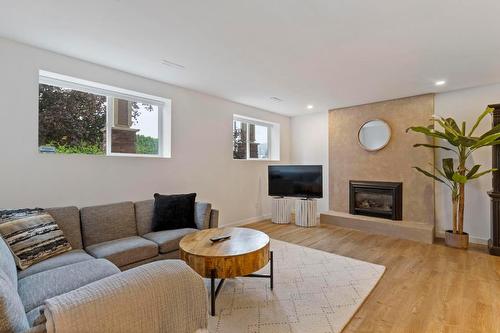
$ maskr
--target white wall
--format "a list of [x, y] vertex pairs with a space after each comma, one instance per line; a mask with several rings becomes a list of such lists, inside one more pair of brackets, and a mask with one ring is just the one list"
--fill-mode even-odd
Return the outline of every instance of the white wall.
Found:
[[[328, 211], [328, 111], [290, 118], [200, 93], [136, 76], [6, 40], [0, 38], [0, 208], [67, 205], [82, 206], [128, 200], [149, 199], [154, 192], [168, 193], [197, 192], [200, 200], [210, 201], [221, 210], [221, 223], [225, 224], [267, 216], [270, 212], [270, 200], [267, 196], [266, 161], [236, 161], [232, 159], [232, 113], [281, 123], [281, 162], [286, 163], [320, 164], [324, 166], [324, 198], [319, 201], [319, 211]], [[55, 155], [42, 155], [37, 153], [38, 69], [46, 70], [172, 99], [172, 159], [165, 159]], [[500, 84], [435, 95], [435, 114], [466, 120], [470, 125], [487, 104], [500, 102]], [[467, 186], [465, 229], [470, 233], [473, 241], [484, 242], [489, 238], [489, 198], [486, 193], [491, 187], [491, 176], [486, 176]], [[438, 233], [451, 227], [451, 213], [448, 190], [444, 187], [436, 185], [436, 226]], [[491, 163], [491, 150], [487, 148], [474, 154], [474, 163], [489, 167]], [[488, 118], [477, 131], [487, 130], [490, 126]], [[444, 156], [436, 155], [436, 162], [440, 161]]]
[[[497, 84], [445, 93], [437, 94], [435, 98], [435, 113], [440, 116], [453, 117], [457, 122], [466, 121], [469, 128], [473, 125], [476, 119], [488, 104], [495, 104], [500, 102], [500, 84]], [[491, 190], [491, 175], [486, 175], [466, 185], [466, 199], [464, 225], [464, 230], [469, 233], [473, 242], [486, 243], [490, 236], [490, 200], [486, 192]], [[452, 229], [451, 216], [451, 205], [450, 192], [444, 185], [436, 184], [436, 229], [439, 234], [448, 229]], [[491, 148], [487, 147], [475, 152], [472, 159], [474, 164], [481, 164], [483, 169], [490, 169], [492, 160]], [[489, 115], [476, 130], [476, 134], [481, 134], [491, 128], [491, 119]], [[447, 157], [446, 153], [438, 152], [436, 156], [436, 163], [441, 163], [442, 158]]]
[[318, 201], [318, 212], [328, 211], [328, 151], [328, 111], [301, 116], [293, 117], [291, 123], [291, 162], [298, 164], [319, 164], [323, 165], [323, 198]]
[[[42, 207], [72, 205], [80, 206], [152, 198], [153, 192], [172, 193], [198, 192], [198, 200], [211, 202], [215, 208], [220, 209], [220, 223], [224, 224], [266, 216], [270, 213], [270, 200], [267, 196], [267, 163], [262, 161], [236, 161], [232, 159], [232, 113], [280, 123], [281, 127], [281, 162], [289, 163], [289, 146], [290, 122], [289, 118], [200, 93], [136, 76], [6, 40], [0, 38], [0, 208], [10, 208], [38, 206]], [[38, 108], [38, 69], [46, 70], [136, 91], [172, 99], [172, 159], [71, 155], [42, 155], [37, 152]]]

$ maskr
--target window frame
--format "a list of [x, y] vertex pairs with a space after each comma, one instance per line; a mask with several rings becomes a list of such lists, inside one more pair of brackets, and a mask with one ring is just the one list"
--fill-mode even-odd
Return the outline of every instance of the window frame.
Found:
[[[38, 84], [43, 84], [80, 91], [86, 93], [105, 96], [107, 104], [106, 113], [106, 142], [110, 142], [111, 144], [106, 144], [106, 153], [98, 156], [113, 157], [136, 157], [159, 158], [171, 158], [171, 99], [160, 97], [122, 88], [77, 78], [44, 70], [40, 70]], [[112, 133], [111, 131], [114, 121], [114, 103], [112, 103], [112, 98], [117, 98], [142, 103], [154, 105], [158, 107], [158, 154], [111, 153], [112, 144], [111, 137]], [[89, 155], [93, 157], [98, 155]]]
[[[235, 121], [239, 121], [247, 124], [246, 137], [246, 159], [235, 159], [233, 154], [233, 160], [242, 161], [280, 161], [280, 124], [263, 120], [240, 115], [234, 114], [232, 119], [233, 125]], [[251, 124], [267, 128], [267, 134], [268, 158], [249, 158], [250, 152], [250, 143], [249, 139], [250, 131], [248, 127]]]

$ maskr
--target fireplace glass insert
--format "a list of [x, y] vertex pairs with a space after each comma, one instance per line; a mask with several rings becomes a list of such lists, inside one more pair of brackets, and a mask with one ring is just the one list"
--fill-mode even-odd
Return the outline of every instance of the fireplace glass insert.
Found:
[[349, 201], [350, 213], [354, 214], [371, 216], [396, 220], [402, 220], [402, 183], [396, 182], [355, 181], [350, 181], [349, 186], [350, 186], [349, 191], [350, 197]]

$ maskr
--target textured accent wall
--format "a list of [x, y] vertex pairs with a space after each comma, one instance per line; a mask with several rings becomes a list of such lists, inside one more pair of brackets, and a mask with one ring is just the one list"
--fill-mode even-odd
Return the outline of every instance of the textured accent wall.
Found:
[[[349, 180], [388, 181], [396, 181], [403, 182], [403, 221], [434, 223], [434, 182], [411, 168], [413, 166], [420, 166], [430, 170], [434, 162], [434, 154], [432, 150], [425, 148], [413, 148], [413, 143], [429, 143], [422, 134], [405, 133], [407, 127], [428, 124], [430, 119], [434, 112], [434, 94], [417, 96], [339, 109], [329, 110], [329, 187], [330, 209], [341, 212], [349, 212]], [[386, 121], [391, 128], [392, 135], [389, 143], [384, 149], [374, 152], [368, 152], [359, 145], [357, 137], [360, 126], [367, 121], [373, 119], [380, 119]]]

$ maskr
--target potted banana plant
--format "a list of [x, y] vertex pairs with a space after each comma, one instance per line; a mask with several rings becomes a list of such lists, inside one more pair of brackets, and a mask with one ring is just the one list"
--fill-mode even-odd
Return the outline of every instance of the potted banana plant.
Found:
[[[475, 134], [477, 128], [486, 116], [493, 112], [493, 108], [486, 108], [468, 132], [465, 120], [460, 127], [454, 119], [433, 116], [431, 125], [410, 127], [406, 130], [421, 133], [435, 140], [433, 144], [418, 143], [413, 146], [442, 150], [449, 152], [452, 157], [443, 158], [440, 165], [432, 165], [434, 170], [428, 171], [416, 166], [416, 170], [440, 183], [445, 184], [451, 191], [452, 213], [452, 221], [453, 229], [445, 231], [445, 245], [457, 248], [468, 248], [469, 236], [464, 230], [465, 185], [469, 182], [489, 173], [496, 171], [496, 169], [480, 170], [481, 165], [470, 166], [469, 160], [473, 152], [484, 147], [500, 144], [500, 124], [494, 127], [488, 131], [480, 135]], [[436, 125], [441, 128], [436, 130]]]

